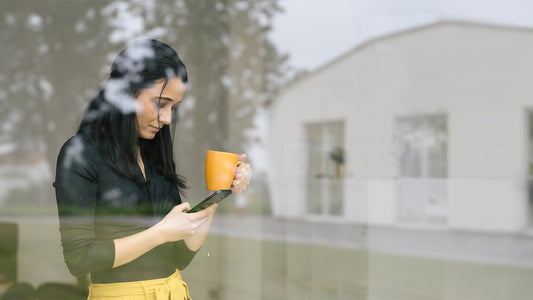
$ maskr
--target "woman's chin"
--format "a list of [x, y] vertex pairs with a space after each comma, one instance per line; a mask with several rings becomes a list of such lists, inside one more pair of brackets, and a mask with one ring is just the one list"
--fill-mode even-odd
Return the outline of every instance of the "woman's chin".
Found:
[[151, 132], [149, 133], [141, 133], [139, 136], [140, 138], [149, 140], [153, 139], [156, 135], [156, 133], [151, 133]]

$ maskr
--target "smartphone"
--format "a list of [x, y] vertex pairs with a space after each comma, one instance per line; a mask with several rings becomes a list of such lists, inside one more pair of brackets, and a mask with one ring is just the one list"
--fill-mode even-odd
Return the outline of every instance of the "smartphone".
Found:
[[192, 208], [191, 210], [187, 211], [187, 213], [192, 213], [200, 211], [212, 205], [213, 204], [221, 202], [224, 199], [232, 193], [232, 191], [230, 190], [218, 190], [209, 196], [197, 205]]

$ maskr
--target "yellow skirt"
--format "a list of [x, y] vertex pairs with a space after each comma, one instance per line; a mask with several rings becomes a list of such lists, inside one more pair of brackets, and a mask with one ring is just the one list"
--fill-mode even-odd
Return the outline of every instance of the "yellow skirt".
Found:
[[144, 300], [148, 299], [153, 300], [191, 300], [186, 283], [182, 279], [178, 269], [176, 272], [167, 278], [155, 279], [151, 280], [103, 284], [90, 284], [88, 300], [117, 300], [121, 299], [134, 300], [140, 299]]

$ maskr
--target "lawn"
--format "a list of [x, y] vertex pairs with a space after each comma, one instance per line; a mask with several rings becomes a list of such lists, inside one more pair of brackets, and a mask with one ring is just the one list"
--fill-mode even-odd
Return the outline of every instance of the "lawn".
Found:
[[[188, 268], [181, 273], [189, 286], [193, 299], [213, 300], [218, 299], [245, 300], [256, 299], [337, 299], [400, 300], [498, 300], [533, 299], [533, 269], [468, 262], [452, 261], [405, 256], [312, 244], [233, 237], [210, 234], [206, 243]], [[36, 287], [46, 282], [58, 282], [75, 283], [74, 279], [68, 272], [63, 262], [56, 219], [45, 217], [39, 218], [27, 217], [19, 221], [19, 235], [17, 261], [18, 278]], [[14, 221], [19, 218], [10, 218]]]
[[533, 299], [533, 269], [502, 266], [411, 257], [315, 245], [224, 237], [211, 235], [206, 244], [189, 267], [182, 273], [190, 288], [192, 297], [196, 299], [315, 299], [430, 300], [472, 300]]

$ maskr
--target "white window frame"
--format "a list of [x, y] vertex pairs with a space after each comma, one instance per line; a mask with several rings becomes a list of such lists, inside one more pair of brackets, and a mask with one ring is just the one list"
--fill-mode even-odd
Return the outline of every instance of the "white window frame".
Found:
[[[327, 156], [335, 146], [340, 147], [344, 152], [344, 156], [346, 155], [345, 146], [345, 120], [334, 120], [328, 121], [309, 122], [304, 124], [304, 129], [308, 146], [308, 164], [307, 162], [308, 172], [306, 191], [307, 195], [305, 205], [305, 212], [308, 217], [332, 219], [343, 218], [345, 213], [344, 178], [343, 172], [336, 178], [330, 178], [327, 173], [319, 174], [314, 174], [324, 177], [312, 179], [311, 168], [311, 161], [313, 158], [311, 151], [311, 143], [309, 135], [309, 130], [310, 126], [321, 126], [322, 130], [322, 143], [320, 144], [321, 160], [321, 171], [328, 170], [331, 168], [330, 163], [333, 163]], [[310, 186], [315, 183], [321, 184], [320, 191], [320, 208], [319, 212], [315, 212], [311, 211], [312, 192]], [[330, 199], [331, 187], [338, 183], [338, 193], [340, 193], [340, 212], [335, 214], [331, 212], [332, 200]], [[340, 125], [342, 138], [341, 145], [336, 145], [331, 139], [331, 125]], [[346, 164], [345, 157], [342, 169]]]

